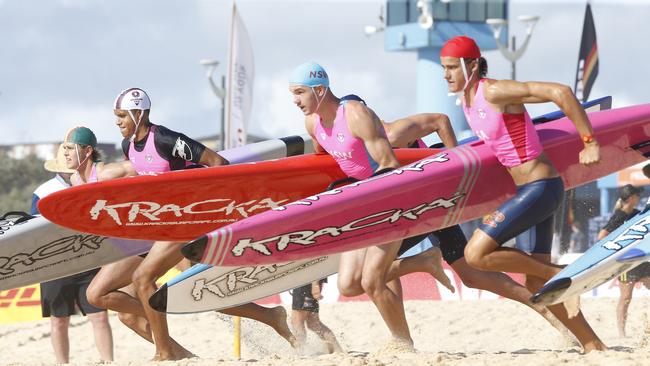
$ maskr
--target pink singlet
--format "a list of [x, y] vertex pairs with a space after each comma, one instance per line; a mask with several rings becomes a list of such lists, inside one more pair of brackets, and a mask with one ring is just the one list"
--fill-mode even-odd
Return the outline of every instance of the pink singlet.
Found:
[[467, 107], [464, 101], [463, 108], [468, 123], [475, 134], [489, 146], [501, 164], [508, 168], [514, 167], [536, 158], [542, 153], [543, 149], [536, 131], [528, 112], [518, 114], [498, 113], [486, 101], [483, 93], [484, 79], [480, 79], [479, 84], [471, 107]]
[[98, 182], [97, 171], [96, 166], [97, 168], [97, 162], [92, 162], [92, 165], [90, 174], [86, 182], [84, 182], [81, 178], [80, 174], [78, 171], [73, 174], [79, 177], [79, 182], [77, 185], [94, 182]]
[[157, 127], [156, 125], [152, 125], [148, 133], [147, 140], [144, 149], [140, 151], [135, 150], [134, 144], [132, 141], [129, 146], [129, 158], [138, 174], [139, 175], [150, 175], [172, 171], [169, 162], [162, 157], [160, 155], [157, 151], [155, 145], [155, 139], [154, 134]]
[[87, 183], [93, 182], [97, 182], [98, 180], [96, 166], [97, 168], [97, 164], [98, 163], [94, 162], [93, 163], [90, 174], [88, 178]]
[[319, 115], [317, 123], [315, 125], [314, 133], [318, 143], [326, 151], [335, 159], [344, 173], [351, 177], [358, 179], [365, 179], [371, 176], [378, 167], [378, 165], [372, 158], [365, 148], [364, 141], [359, 138], [353, 136], [349, 129], [347, 120], [345, 116], [344, 102], [342, 102], [337, 111], [335, 119], [332, 128], [327, 128], [322, 125], [322, 120]]

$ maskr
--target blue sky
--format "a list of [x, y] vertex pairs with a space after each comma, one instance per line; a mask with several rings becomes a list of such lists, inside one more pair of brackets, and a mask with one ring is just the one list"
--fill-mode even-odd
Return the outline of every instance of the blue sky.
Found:
[[[0, 0], [0, 67], [0, 124], [3, 128], [0, 144], [27, 142], [56, 141], [73, 125], [84, 124], [92, 128], [102, 142], [117, 142], [121, 139], [111, 111], [114, 96], [125, 87], [138, 86], [147, 90], [152, 99], [152, 120], [195, 137], [218, 133], [219, 123], [219, 102], [212, 94], [199, 61], [203, 58], [215, 58], [225, 62], [231, 1], [187, 0], [183, 1], [161, 0]], [[286, 86], [287, 75], [294, 66], [308, 60], [320, 62], [329, 70], [334, 94], [358, 93], [385, 119], [390, 120], [416, 112], [415, 98], [416, 58], [414, 53], [384, 52], [382, 33], [367, 38], [363, 32], [364, 25], [378, 25], [377, 16], [383, 1], [286, 1], [238, 0], [238, 6], [249, 31], [255, 54], [255, 102], [250, 129], [253, 134], [275, 137], [303, 132], [301, 113], [292, 105]], [[650, 79], [645, 65], [650, 55], [645, 39], [649, 33], [650, 1], [592, 1], [600, 53], [600, 72], [591, 97], [612, 94], [616, 107], [650, 101], [647, 89]], [[541, 16], [528, 50], [517, 65], [519, 80], [547, 80], [573, 85], [585, 1], [521, 1], [511, 1], [510, 15], [532, 14]], [[501, 79], [509, 76], [509, 65], [497, 50], [484, 53], [490, 63], [490, 76]], [[513, 20], [510, 32], [523, 39], [524, 27]], [[531, 113], [538, 114], [555, 109], [550, 105], [530, 107]], [[216, 72], [220, 75], [225, 69], [222, 64]]]

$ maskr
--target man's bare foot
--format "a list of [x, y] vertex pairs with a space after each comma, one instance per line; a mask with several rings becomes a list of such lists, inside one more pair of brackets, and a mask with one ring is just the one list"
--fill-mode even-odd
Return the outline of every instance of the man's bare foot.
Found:
[[416, 353], [412, 340], [403, 339], [399, 338], [393, 338], [388, 342], [383, 345], [376, 353], [378, 355], [391, 355], [405, 353]]
[[442, 266], [442, 255], [440, 249], [436, 247], [432, 247], [421, 253], [417, 256], [422, 256], [421, 258], [427, 262], [427, 272], [445, 287], [453, 293], [455, 293], [455, 289], [450, 279], [446, 275]]
[[600, 341], [592, 341], [594, 342], [589, 342], [584, 345], [583, 346], [583, 354], [586, 354], [593, 351], [607, 351], [608, 349], [609, 348]]
[[580, 344], [577, 340], [571, 333], [565, 325], [560, 322], [550, 310], [543, 306], [535, 304], [529, 303], [528, 305], [537, 312], [549, 322], [562, 336], [567, 346], [580, 346]]
[[325, 343], [329, 354], [336, 353], [344, 353], [344, 351], [340, 345], [339, 346], [338, 342], [328, 342], [326, 341]]
[[173, 349], [171, 353], [157, 351], [152, 360], [153, 361], [180, 360], [182, 359], [198, 357], [192, 353], [178, 344], [174, 341], [172, 344]]
[[277, 306], [270, 309], [272, 315], [273, 322], [271, 326], [277, 333], [290, 343], [292, 348], [298, 348], [300, 345], [296, 338], [293, 334], [289, 328], [287, 321], [287, 313], [283, 306]]
[[569, 318], [573, 318], [579, 314], [580, 310], [580, 296], [576, 296], [566, 300], [563, 304]]

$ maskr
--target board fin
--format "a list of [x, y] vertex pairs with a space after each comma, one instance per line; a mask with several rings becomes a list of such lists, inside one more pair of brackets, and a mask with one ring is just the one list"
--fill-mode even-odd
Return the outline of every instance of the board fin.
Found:
[[184, 257], [194, 262], [199, 262], [203, 256], [208, 244], [208, 238], [205, 234], [199, 238], [189, 242], [189, 243], [182, 247], [181, 251]]
[[566, 289], [570, 287], [572, 279], [564, 277], [566, 278], [561, 278], [548, 283], [544, 286], [536, 293], [529, 300], [534, 303], [548, 304], [552, 303], [554, 299], [560, 296]]
[[163, 284], [157, 291], [153, 293], [149, 299], [149, 305], [157, 311], [165, 313], [167, 309], [168, 288], [167, 284]]

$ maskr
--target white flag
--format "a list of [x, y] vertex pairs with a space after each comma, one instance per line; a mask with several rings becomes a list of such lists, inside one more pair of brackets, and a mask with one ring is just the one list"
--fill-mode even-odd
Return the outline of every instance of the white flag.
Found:
[[231, 24], [229, 55], [227, 95], [227, 118], [226, 129], [225, 148], [230, 148], [245, 145], [247, 134], [247, 126], [252, 108], [253, 98], [254, 66], [253, 51], [247, 31], [234, 2]]

